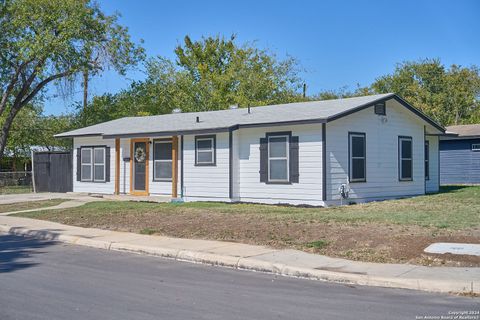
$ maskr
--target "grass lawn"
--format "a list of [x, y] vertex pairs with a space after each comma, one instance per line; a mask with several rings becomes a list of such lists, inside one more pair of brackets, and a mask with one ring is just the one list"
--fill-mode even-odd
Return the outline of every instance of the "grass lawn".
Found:
[[57, 205], [67, 200], [63, 199], [52, 199], [50, 200], [34, 201], [9, 204], [4, 204], [0, 205], [0, 213], [18, 211], [22, 210], [35, 209], [39, 209], [43, 208]]
[[168, 203], [106, 202], [93, 202], [80, 207], [66, 210], [44, 211], [20, 214], [22, 216], [48, 220], [85, 227], [93, 227], [149, 234], [160, 234], [169, 236], [234, 241], [283, 248], [295, 248], [301, 250], [357, 260], [381, 262], [406, 262], [433, 265], [480, 265], [480, 259], [466, 256], [435, 256], [423, 254], [423, 249], [433, 242], [461, 242], [480, 243], [480, 187], [445, 187], [437, 194], [404, 199], [332, 208], [306, 208], [250, 204], [194, 203], [176, 204]]
[[31, 187], [32, 186], [2, 186], [4, 187], [0, 187], [0, 195], [5, 194], [13, 194], [26, 193], [30, 193], [33, 191]]

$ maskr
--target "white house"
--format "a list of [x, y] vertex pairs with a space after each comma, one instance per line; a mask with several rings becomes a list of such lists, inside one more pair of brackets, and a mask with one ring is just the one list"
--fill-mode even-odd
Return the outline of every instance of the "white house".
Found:
[[420, 195], [439, 190], [439, 136], [445, 132], [444, 128], [395, 94], [384, 94], [343, 99], [309, 102], [191, 113], [176, 113], [156, 116], [123, 118], [60, 134], [56, 137], [73, 137], [74, 149], [73, 191], [78, 192], [142, 195], [163, 195], [190, 201], [210, 201], [302, 204], [323, 206]]

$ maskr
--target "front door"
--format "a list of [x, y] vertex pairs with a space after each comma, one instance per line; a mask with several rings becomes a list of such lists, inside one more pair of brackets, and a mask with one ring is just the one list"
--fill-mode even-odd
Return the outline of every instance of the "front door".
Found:
[[148, 186], [149, 188], [148, 181], [149, 145], [149, 139], [131, 139], [131, 185], [131, 194], [136, 195], [149, 195]]

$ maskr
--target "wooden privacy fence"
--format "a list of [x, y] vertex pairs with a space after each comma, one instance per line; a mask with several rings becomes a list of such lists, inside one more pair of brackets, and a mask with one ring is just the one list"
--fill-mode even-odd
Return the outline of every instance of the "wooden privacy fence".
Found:
[[33, 163], [32, 167], [34, 188], [35, 192], [69, 192], [73, 191], [73, 160], [71, 151], [65, 152], [37, 152], [33, 153]]

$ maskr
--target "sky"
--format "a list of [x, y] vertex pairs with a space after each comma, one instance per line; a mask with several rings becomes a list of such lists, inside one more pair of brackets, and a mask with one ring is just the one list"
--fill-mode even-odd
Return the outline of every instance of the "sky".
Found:
[[[121, 13], [119, 22], [128, 28], [134, 42], [142, 40], [148, 57], [159, 56], [174, 58], [173, 50], [188, 35], [195, 40], [208, 36], [237, 34], [238, 43], [254, 42], [257, 47], [270, 50], [281, 59], [289, 55], [296, 58], [304, 71], [302, 75], [307, 85], [307, 94], [313, 94], [326, 90], [337, 90], [344, 87], [353, 91], [358, 84], [363, 86], [368, 85], [381, 75], [392, 73], [397, 63], [428, 58], [438, 58], [447, 66], [454, 64], [465, 66], [480, 65], [480, 0], [457, 0], [345, 1], [285, 1], [281, 0], [271, 1], [209, 1], [97, 0], [106, 14]], [[103, 76], [92, 80], [90, 84], [90, 96], [116, 92], [128, 87], [132, 80], [141, 80], [146, 77], [140, 66], [137, 70], [132, 70], [124, 77], [108, 70]], [[60, 114], [74, 111], [74, 104], [82, 99], [80, 85], [73, 96], [63, 97], [53, 86], [49, 89], [44, 109], [46, 114]]]

